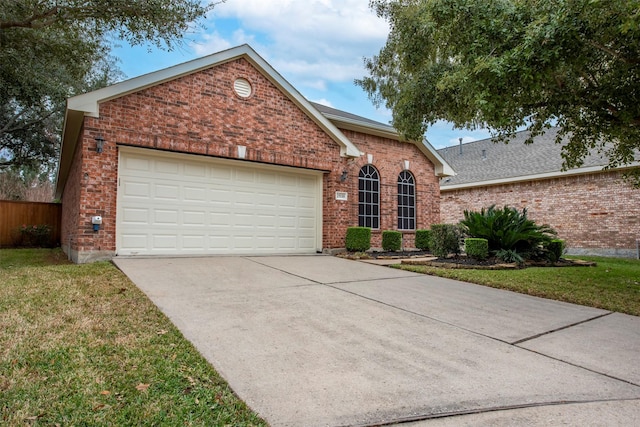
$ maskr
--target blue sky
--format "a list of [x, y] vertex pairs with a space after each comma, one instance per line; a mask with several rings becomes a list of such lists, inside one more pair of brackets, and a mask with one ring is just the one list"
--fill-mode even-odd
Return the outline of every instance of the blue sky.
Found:
[[[215, 6], [202, 27], [186, 35], [184, 45], [170, 52], [143, 46], [133, 48], [123, 44], [112, 51], [121, 61], [119, 65], [128, 79], [245, 43], [249, 44], [307, 99], [385, 123], [391, 120], [391, 113], [384, 108], [376, 109], [363, 90], [354, 84], [354, 79], [363, 77], [366, 73], [363, 64], [363, 58], [375, 55], [385, 43], [389, 26], [368, 7], [369, 0], [229, 0]], [[427, 132], [427, 139], [437, 148], [456, 144], [460, 137], [466, 142], [489, 137], [487, 130], [454, 130], [450, 124], [443, 122], [434, 125]]]

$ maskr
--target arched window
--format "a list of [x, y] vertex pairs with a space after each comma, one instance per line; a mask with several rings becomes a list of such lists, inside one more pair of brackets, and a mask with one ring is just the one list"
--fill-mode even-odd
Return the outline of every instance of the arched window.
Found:
[[409, 171], [403, 170], [398, 177], [398, 211], [397, 222], [399, 230], [414, 230], [416, 222], [415, 205], [415, 183], [413, 175]]
[[372, 165], [366, 165], [359, 171], [359, 207], [358, 224], [362, 227], [369, 227], [373, 229], [379, 229], [380, 207], [380, 183], [378, 171]]

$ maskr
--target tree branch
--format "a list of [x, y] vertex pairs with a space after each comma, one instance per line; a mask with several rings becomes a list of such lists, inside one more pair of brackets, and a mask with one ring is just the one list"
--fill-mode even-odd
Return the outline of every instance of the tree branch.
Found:
[[9, 126], [17, 122], [17, 119], [25, 112], [23, 111], [18, 113], [12, 117], [2, 129], [0, 129], [0, 135], [13, 132], [20, 130], [26, 129], [35, 124], [43, 121], [51, 117], [57, 111], [52, 110], [42, 116], [37, 118], [30, 121], [25, 121], [13, 127]]
[[636, 58], [628, 58], [621, 55], [621, 54], [610, 48], [594, 41], [588, 40], [587, 43], [593, 47], [602, 51], [625, 63], [630, 64], [640, 64], [640, 59]]
[[[56, 21], [59, 10], [58, 6], [56, 6], [40, 14], [35, 14], [23, 21], [16, 21], [0, 22], [0, 30], [11, 28], [41, 28], [52, 24]], [[43, 22], [38, 23], [41, 19]]]

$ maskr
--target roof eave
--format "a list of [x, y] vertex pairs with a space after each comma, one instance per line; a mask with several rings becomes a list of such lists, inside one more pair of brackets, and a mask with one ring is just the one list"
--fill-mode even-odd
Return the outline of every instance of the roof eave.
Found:
[[493, 186], [518, 183], [522, 182], [557, 178], [611, 171], [616, 171], [640, 167], [640, 162], [635, 162], [623, 167], [607, 169], [602, 165], [578, 168], [565, 171], [556, 171], [544, 173], [497, 179], [466, 183], [447, 185], [441, 185], [440, 190], [442, 192], [464, 189], [468, 189], [489, 186]]
[[99, 117], [99, 109], [101, 103], [114, 99], [191, 74], [240, 58], [244, 58], [257, 68], [263, 75], [275, 85], [295, 104], [336, 142], [340, 148], [340, 154], [344, 157], [357, 157], [361, 155], [360, 151], [330, 120], [326, 118], [315, 108], [290, 84], [247, 44], [240, 46], [140, 76], [103, 88], [67, 99], [59, 171], [56, 188], [56, 197], [60, 197], [64, 188], [77, 141], [84, 117]]
[[426, 139], [425, 139], [421, 142], [412, 142], [418, 146], [418, 147], [432, 162], [434, 164], [436, 176], [443, 178], [445, 177], [457, 175], [453, 168], [445, 161], [435, 149]]
[[74, 155], [83, 123], [85, 112], [81, 111], [71, 110], [67, 108], [65, 115], [63, 126], [61, 150], [59, 157], [57, 178], [56, 180], [55, 199], [61, 199], [71, 167]]
[[72, 110], [81, 111], [91, 117], [99, 117], [99, 104], [114, 99], [194, 73], [241, 58], [245, 58], [259, 70], [317, 124], [337, 143], [341, 146], [341, 154], [345, 156], [359, 156], [360, 152], [337, 128], [316, 109], [287, 81], [248, 45], [244, 44], [240, 46], [137, 77], [88, 93], [69, 98], [67, 108]]
[[452, 167], [444, 160], [430, 143], [425, 140], [422, 142], [407, 140], [402, 138], [393, 127], [384, 125], [377, 125], [328, 113], [323, 114], [340, 128], [344, 129], [368, 134], [409, 143], [416, 145], [421, 152], [434, 164], [435, 175], [439, 177], [455, 176], [456, 174]]

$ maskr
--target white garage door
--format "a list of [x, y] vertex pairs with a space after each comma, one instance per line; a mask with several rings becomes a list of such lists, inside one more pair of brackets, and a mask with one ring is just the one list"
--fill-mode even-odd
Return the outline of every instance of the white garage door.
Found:
[[322, 173], [229, 160], [203, 158], [199, 156], [172, 154], [122, 147], [120, 151], [117, 224], [117, 254], [122, 255], [178, 254], [261, 254], [284, 253], [314, 253], [321, 248], [321, 215]]

